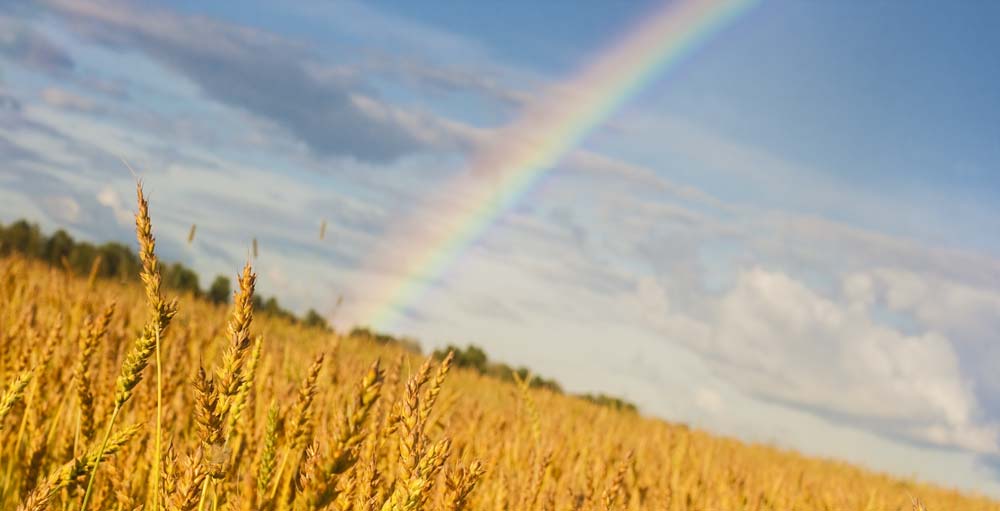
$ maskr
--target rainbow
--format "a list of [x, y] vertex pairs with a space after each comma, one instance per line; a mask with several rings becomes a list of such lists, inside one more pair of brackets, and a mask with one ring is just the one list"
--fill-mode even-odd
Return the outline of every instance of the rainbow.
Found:
[[650, 14], [621, 40], [603, 53], [574, 77], [558, 84], [527, 106], [516, 121], [489, 135], [469, 161], [469, 168], [442, 189], [425, 207], [430, 214], [412, 220], [387, 237], [396, 248], [377, 251], [372, 267], [392, 274], [391, 282], [372, 298], [366, 297], [366, 311], [359, 315], [359, 323], [378, 328], [388, 328], [401, 311], [418, 299], [499, 216], [513, 206], [543, 176], [629, 98], [655, 78], [679, 64], [705, 41], [755, 4], [757, 0], [681, 0], [671, 2]]

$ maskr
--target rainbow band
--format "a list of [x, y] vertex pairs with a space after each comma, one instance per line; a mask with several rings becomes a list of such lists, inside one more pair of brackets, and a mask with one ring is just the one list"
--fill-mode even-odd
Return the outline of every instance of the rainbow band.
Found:
[[670, 3], [645, 19], [621, 41], [603, 53], [577, 76], [556, 86], [530, 105], [517, 121], [500, 130], [472, 157], [468, 173], [445, 186], [440, 200], [430, 201], [438, 225], [428, 225], [429, 221], [407, 224], [414, 228], [401, 230], [397, 238], [417, 237], [401, 244], [411, 247], [404, 253], [394, 252], [376, 256], [378, 268], [392, 268], [404, 278], [401, 282], [381, 290], [368, 311], [360, 316], [361, 322], [377, 328], [387, 328], [396, 316], [419, 297], [426, 288], [446, 271], [466, 248], [478, 238], [502, 213], [510, 208], [548, 171], [632, 96], [658, 75], [674, 67], [703, 43], [752, 6], [758, 0], [684, 0]]

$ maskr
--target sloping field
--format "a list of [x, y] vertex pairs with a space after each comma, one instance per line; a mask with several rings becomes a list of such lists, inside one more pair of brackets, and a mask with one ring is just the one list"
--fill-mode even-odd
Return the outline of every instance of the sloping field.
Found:
[[145, 205], [140, 202], [138, 228], [144, 285], [127, 285], [79, 276], [18, 257], [0, 259], [0, 372], [3, 384], [0, 417], [0, 509], [205, 510], [298, 509], [369, 510], [818, 510], [909, 510], [917, 497], [932, 511], [1000, 509], [995, 502], [865, 471], [851, 466], [717, 437], [545, 390], [507, 383], [450, 365], [448, 360], [433, 362], [397, 347], [298, 325], [274, 316], [252, 314], [253, 272], [244, 268], [233, 306], [226, 307], [185, 296], [175, 298], [159, 285], [159, 269]]

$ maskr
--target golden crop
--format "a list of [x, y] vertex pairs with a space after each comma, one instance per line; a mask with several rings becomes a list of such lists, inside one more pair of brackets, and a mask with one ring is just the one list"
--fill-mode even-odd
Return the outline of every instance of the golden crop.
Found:
[[872, 473], [848, 465], [715, 436], [521, 384], [513, 385], [451, 366], [450, 357], [435, 365], [399, 348], [296, 325], [277, 317], [254, 317], [252, 302], [256, 277], [249, 265], [242, 270], [232, 306], [227, 309], [188, 296], [170, 297], [163, 291], [147, 204], [139, 188], [137, 229], [142, 265], [142, 287], [77, 277], [16, 256], [0, 260], [0, 510], [350, 510], [354, 511], [481, 510], [889, 510], [918, 508], [917, 496], [933, 511], [1000, 509], [994, 501]]

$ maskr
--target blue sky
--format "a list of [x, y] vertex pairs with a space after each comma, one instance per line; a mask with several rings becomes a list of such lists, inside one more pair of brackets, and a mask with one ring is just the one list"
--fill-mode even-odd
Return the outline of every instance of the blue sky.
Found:
[[[764, 2], [625, 103], [473, 244], [393, 329], [432, 346], [475, 341], [496, 357], [556, 377], [571, 391], [606, 391], [636, 401], [645, 412], [723, 433], [857, 462], [874, 468], [999, 495], [1000, 375], [1000, 242], [1000, 177], [1000, 59], [999, 7], [985, 2]], [[3, 4], [0, 17], [0, 222], [23, 217], [94, 240], [131, 240], [131, 176], [118, 160], [126, 157], [145, 179], [163, 252], [209, 275], [236, 272], [253, 237], [261, 241], [260, 288], [298, 310], [315, 307], [346, 328], [378, 288], [397, 283], [399, 276], [367, 264], [374, 250], [407, 253], [406, 243], [386, 235], [410, 215], [425, 214], [434, 223], [433, 191], [464, 172], [466, 158], [544, 91], [592, 60], [656, 6], [648, 1], [610, 7], [604, 2], [413, 3], [409, 2], [186, 2], [142, 3], [47, 0]], [[184, 243], [190, 223], [198, 224], [198, 240]], [[330, 222], [325, 241], [316, 237], [321, 219]]]

